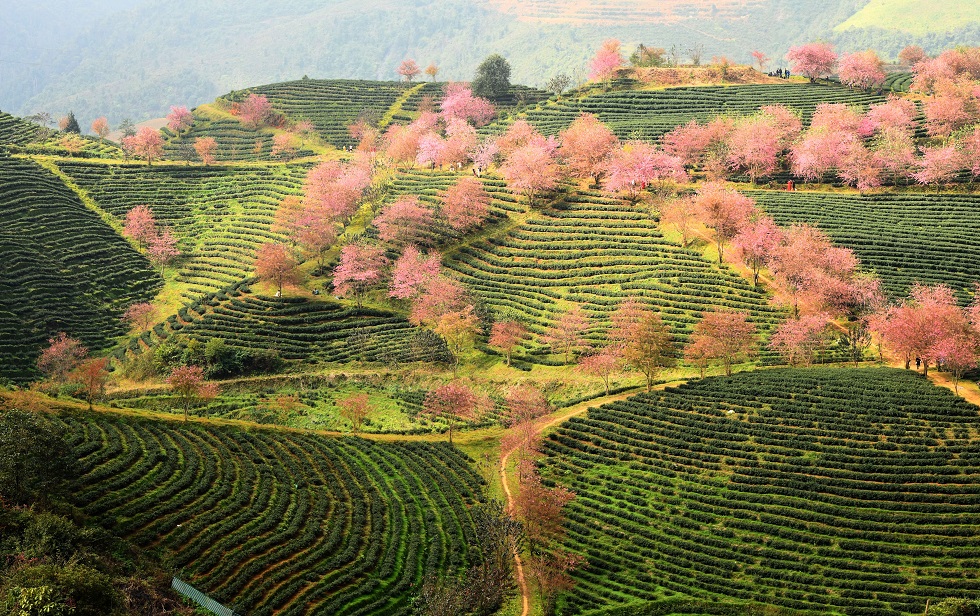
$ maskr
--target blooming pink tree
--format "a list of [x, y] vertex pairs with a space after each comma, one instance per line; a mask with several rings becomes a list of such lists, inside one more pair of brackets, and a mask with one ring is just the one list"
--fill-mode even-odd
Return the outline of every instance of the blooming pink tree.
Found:
[[760, 72], [765, 72], [767, 66], [770, 60], [770, 58], [762, 51], [757, 50], [750, 53], [757, 66]]
[[505, 353], [506, 361], [506, 366], [510, 366], [512, 350], [517, 346], [529, 335], [528, 329], [522, 324], [516, 321], [496, 321], [492, 327], [488, 342], [490, 346], [497, 348]]
[[432, 208], [421, 202], [416, 195], [405, 195], [388, 205], [379, 216], [374, 219], [373, 224], [378, 229], [380, 240], [399, 246], [404, 246], [410, 244], [429, 244], [432, 240], [432, 230], [434, 222], [434, 213]]
[[402, 61], [397, 70], [397, 73], [403, 77], [407, 82], [412, 82], [414, 78], [422, 72], [414, 59], [409, 58]]
[[439, 164], [458, 165], [465, 164], [469, 160], [471, 151], [476, 148], [479, 140], [476, 128], [458, 117], [449, 120], [445, 131], [446, 137], [443, 143]]
[[950, 331], [946, 331], [940, 340], [935, 344], [933, 349], [936, 361], [941, 365], [953, 376], [954, 390], [958, 394], [958, 384], [965, 371], [978, 367], [978, 352], [980, 352], [980, 342], [976, 331], [968, 327], [960, 326]]
[[702, 185], [694, 196], [693, 203], [694, 208], [702, 222], [715, 231], [719, 263], [723, 262], [723, 252], [725, 243], [731, 241], [748, 222], [756, 212], [755, 203], [752, 199], [743, 195], [735, 190], [726, 188], [722, 183], [710, 182]]
[[718, 361], [722, 363], [726, 376], [730, 376], [733, 364], [746, 359], [755, 351], [758, 343], [756, 326], [750, 322], [748, 313], [724, 310], [705, 312], [702, 318], [695, 326], [690, 338], [690, 343], [685, 352], [685, 358], [696, 363]]
[[640, 141], [628, 141], [620, 148], [614, 149], [606, 162], [606, 178], [603, 185], [607, 191], [620, 193], [627, 201], [635, 204], [640, 200], [642, 191], [648, 188], [657, 188], [663, 197], [669, 187], [676, 183], [686, 182], [688, 178], [681, 159], [666, 152], [654, 145]]
[[543, 144], [531, 142], [511, 152], [499, 171], [506, 181], [509, 190], [524, 195], [527, 199], [529, 208], [533, 206], [535, 198], [540, 192], [552, 190], [557, 187], [560, 174], [560, 169], [548, 147]]
[[558, 315], [543, 337], [543, 341], [557, 351], [564, 355], [565, 363], [569, 363], [572, 351], [587, 349], [588, 343], [585, 337], [589, 327], [589, 318], [579, 305], [575, 305], [567, 311]]
[[857, 277], [859, 262], [853, 251], [833, 245], [825, 233], [809, 225], [795, 225], [785, 232], [783, 242], [774, 249], [769, 260], [769, 268], [775, 279], [777, 301], [793, 306], [793, 316], [798, 316], [803, 308], [806, 313], [842, 311], [859, 302], [867, 290]]
[[779, 163], [779, 156], [785, 146], [780, 138], [779, 127], [773, 120], [761, 115], [744, 118], [737, 122], [728, 140], [728, 165], [734, 171], [744, 170], [749, 176], [750, 182], [754, 184], [759, 176], [770, 175], [776, 171]]
[[539, 141], [542, 137], [534, 127], [524, 119], [518, 119], [513, 122], [502, 135], [497, 138], [495, 142], [499, 153], [506, 157], [514, 151], [534, 141]]
[[431, 280], [439, 276], [441, 268], [441, 256], [437, 253], [423, 255], [415, 245], [408, 245], [398, 259], [394, 263], [391, 280], [389, 284], [389, 296], [400, 299], [413, 299], [422, 293]]
[[806, 315], [786, 320], [777, 327], [769, 342], [769, 347], [784, 357], [790, 365], [795, 366], [802, 364], [809, 367], [814, 359], [817, 351], [822, 347], [826, 340], [826, 333], [830, 320], [828, 315], [821, 313]]
[[134, 135], [123, 138], [122, 145], [124, 150], [131, 155], [145, 159], [148, 166], [152, 164], [152, 160], [163, 155], [163, 139], [158, 131], [148, 127], [143, 127]]
[[728, 137], [734, 129], [734, 120], [725, 116], [718, 116], [705, 125], [700, 125], [694, 119], [685, 125], [677, 127], [662, 138], [664, 149], [669, 153], [681, 158], [685, 165], [700, 168], [705, 171], [709, 178], [716, 179], [723, 177], [728, 168]]
[[139, 331], [145, 331], [149, 329], [149, 325], [153, 318], [155, 312], [155, 308], [152, 304], [145, 302], [138, 302], [130, 305], [124, 313], [122, 319], [134, 327], [139, 328]]
[[387, 261], [384, 251], [381, 247], [355, 243], [346, 245], [341, 251], [339, 264], [334, 271], [333, 285], [337, 294], [343, 297], [354, 296], [359, 310], [362, 305], [362, 297], [365, 292], [381, 284], [384, 278]]
[[471, 159], [474, 165], [474, 171], [479, 174], [488, 169], [494, 162], [499, 151], [499, 147], [495, 139], [491, 138], [487, 138], [476, 147], [470, 154]]
[[867, 90], [881, 86], [885, 82], [886, 76], [883, 69], [883, 62], [873, 50], [841, 55], [839, 63], [838, 74], [842, 83], [849, 86]]
[[621, 52], [621, 44], [619, 40], [614, 39], [610, 39], [603, 42], [601, 47], [591, 61], [589, 68], [589, 79], [599, 81], [608, 81], [612, 79], [625, 62]]
[[683, 248], [687, 248], [693, 235], [696, 218], [692, 199], [688, 197], [683, 198], [676, 198], [667, 200], [660, 204], [659, 209], [659, 220], [661, 224], [669, 225], [673, 225], [681, 235], [682, 243]]
[[138, 243], [141, 247], [146, 245], [157, 234], [156, 221], [151, 209], [146, 205], [137, 205], [127, 212], [125, 218], [123, 231], [123, 235], [130, 238]]
[[77, 339], [71, 337], [61, 331], [58, 335], [48, 340], [49, 346], [42, 351], [37, 361], [37, 366], [41, 373], [58, 383], [64, 382], [70, 372], [76, 368], [87, 356], [89, 350]]
[[416, 163], [423, 166], [427, 165], [433, 168], [444, 165], [444, 152], [446, 144], [444, 139], [436, 131], [430, 131], [419, 137], [417, 146]]
[[466, 233], [482, 224], [488, 218], [491, 199], [480, 180], [469, 176], [462, 178], [447, 190], [442, 199], [441, 213], [450, 227], [459, 233]]
[[298, 146], [296, 135], [292, 133], [286, 132], [277, 134], [273, 138], [273, 145], [270, 154], [274, 157], [280, 157], [287, 161], [291, 159], [297, 154]]
[[919, 92], [928, 95], [932, 95], [937, 84], [943, 81], [949, 81], [955, 78], [955, 72], [951, 66], [942, 58], [926, 58], [915, 64], [912, 68], [912, 72], [914, 76], [910, 89], [915, 92]]
[[453, 443], [453, 433], [459, 422], [467, 420], [476, 420], [482, 413], [491, 408], [492, 404], [486, 396], [476, 393], [472, 388], [461, 381], [454, 380], [431, 391], [427, 394], [423, 406], [423, 413], [445, 420], [448, 424], [449, 442]]
[[619, 367], [621, 360], [615, 348], [607, 347], [597, 353], [584, 356], [580, 359], [577, 367], [582, 372], [588, 375], [601, 379], [605, 387], [605, 393], [609, 396], [609, 381], [610, 377]]
[[915, 65], [928, 57], [922, 47], [917, 45], [908, 45], [900, 51], [898, 56], [900, 61], [907, 67], [911, 67]]
[[174, 369], [166, 381], [183, 408], [184, 422], [188, 420], [190, 405], [215, 398], [219, 392], [217, 383], [205, 381], [203, 368], [196, 366], [181, 366]]
[[172, 106], [170, 112], [167, 116], [167, 125], [170, 130], [179, 135], [181, 131], [190, 128], [193, 124], [193, 116], [186, 106]]
[[317, 166], [307, 174], [304, 203], [322, 216], [339, 221], [347, 220], [356, 210], [359, 200], [372, 180], [369, 164], [355, 161], [351, 164], [343, 164], [336, 161], [327, 161]]
[[578, 177], [590, 177], [594, 184], [598, 184], [606, 169], [606, 159], [618, 144], [618, 139], [608, 127], [591, 114], [583, 113], [560, 135], [559, 155], [568, 166], [570, 171]]
[[177, 247], [177, 240], [168, 228], [150, 238], [147, 252], [149, 260], [155, 265], [160, 266], [162, 275], [166, 266], [175, 260], [181, 253]]
[[804, 75], [810, 79], [811, 83], [815, 82], [818, 78], [829, 76], [832, 72], [837, 61], [837, 55], [829, 44], [815, 42], [797, 46], [791, 47], [786, 57], [790, 61], [793, 72]]
[[469, 85], [460, 83], [448, 83], [444, 89], [444, 95], [440, 105], [440, 113], [444, 120], [448, 121], [454, 118], [470, 122], [478, 126], [482, 126], [488, 123], [494, 116], [497, 111], [491, 102], [483, 98], [474, 96]]
[[257, 249], [256, 258], [254, 264], [256, 276], [261, 280], [273, 283], [277, 286], [277, 297], [281, 296], [284, 284], [297, 284], [300, 280], [296, 262], [289, 253], [288, 249], [284, 245], [276, 243], [267, 243], [262, 245]]
[[744, 225], [735, 236], [732, 241], [741, 259], [753, 272], [753, 285], [758, 287], [759, 274], [761, 269], [771, 258], [775, 250], [783, 240], [783, 232], [769, 216], [759, 215], [753, 220]]
[[268, 123], [271, 119], [274, 113], [272, 106], [266, 96], [252, 93], [239, 106], [239, 118], [242, 123], [251, 128], [256, 128]]
[[207, 166], [215, 162], [215, 158], [214, 154], [217, 144], [216, 140], [212, 137], [200, 137], [195, 140], [194, 145], [195, 150], [204, 165]]
[[911, 176], [919, 183], [925, 185], [935, 185], [938, 191], [942, 185], [951, 182], [964, 167], [966, 162], [962, 153], [956, 144], [930, 148], [925, 148], [919, 163], [919, 170]]
[[914, 102], [908, 99], [899, 97], [892, 97], [884, 103], [871, 105], [858, 131], [864, 136], [870, 136], [874, 133], [889, 129], [901, 130], [906, 132], [913, 131], [916, 125], [916, 118], [918, 110]]
[[975, 182], [980, 175], [980, 125], [978, 125], [960, 140], [960, 145], [962, 149], [964, 167], [970, 171]]
[[929, 367], [939, 360], [941, 355], [953, 356], [956, 340], [950, 341], [947, 337], [961, 335], [968, 326], [967, 315], [958, 306], [952, 290], [946, 285], [926, 286], [916, 284], [912, 287], [909, 300], [903, 305], [889, 308], [883, 318], [876, 321], [885, 347], [905, 358], [905, 365], [908, 370], [912, 358], [917, 357], [922, 361], [923, 374], [927, 375]]
[[926, 120], [926, 126], [930, 136], [948, 139], [953, 132], [970, 124], [980, 120], [980, 102], [973, 92], [973, 85], [967, 82], [954, 82], [945, 80], [938, 83], [935, 87], [935, 97], [926, 101], [923, 106], [923, 110]]
[[102, 139], [106, 139], [110, 133], [110, 127], [106, 118], [104, 117], [99, 117], [91, 123], [91, 131]]
[[416, 294], [409, 316], [409, 320], [412, 324], [434, 328], [443, 316], [449, 313], [459, 313], [465, 311], [467, 307], [471, 305], [466, 288], [458, 281], [443, 275], [439, 275], [425, 282], [420, 293]]

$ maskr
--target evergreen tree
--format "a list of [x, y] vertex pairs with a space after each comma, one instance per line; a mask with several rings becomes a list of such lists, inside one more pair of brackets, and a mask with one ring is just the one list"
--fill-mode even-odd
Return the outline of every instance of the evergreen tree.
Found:
[[485, 59], [478, 68], [471, 88], [474, 95], [480, 97], [494, 99], [505, 96], [510, 88], [510, 79], [511, 68], [507, 60], [498, 54], [493, 54]]
[[65, 133], [69, 133], [80, 134], [81, 130], [78, 121], [74, 115], [73, 111], [70, 111], [67, 117], [67, 123], [63, 130]]

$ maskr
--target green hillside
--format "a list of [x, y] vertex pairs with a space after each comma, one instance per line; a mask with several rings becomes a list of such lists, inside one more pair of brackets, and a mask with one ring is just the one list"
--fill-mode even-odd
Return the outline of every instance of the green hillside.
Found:
[[870, 0], [868, 4], [844, 22], [833, 29], [838, 32], [851, 29], [874, 28], [896, 30], [918, 35], [954, 30], [980, 22], [980, 5], [970, 0], [946, 0], [942, 2], [934, 2], [927, 0]]
[[[816, 106], [821, 103], [843, 103], [865, 109], [871, 104], [884, 101], [884, 97], [839, 86], [794, 83], [729, 86], [683, 87], [656, 90], [636, 90], [632, 89], [587, 95], [580, 98], [565, 98], [559, 102], [549, 101], [529, 110], [525, 118], [544, 134], [556, 134], [565, 129], [579, 115], [584, 112], [595, 114], [621, 138], [655, 140], [676, 127], [693, 119], [703, 122], [721, 114], [745, 115], [752, 114], [765, 105], [781, 104], [800, 112], [804, 122], [808, 122]], [[504, 126], [498, 126], [496, 130], [503, 130]]]
[[599, 608], [673, 597], [715, 600], [721, 597], [759, 601], [791, 608], [852, 614], [920, 614], [927, 603], [949, 595], [980, 598], [980, 584], [975, 576], [980, 494], [980, 452], [974, 439], [980, 424], [975, 407], [907, 371], [895, 370], [768, 370], [703, 380], [590, 410], [587, 417], [570, 419], [545, 442], [547, 474], [578, 494], [569, 506], [569, 546], [587, 556], [590, 566], [575, 575], [578, 583], [566, 602], [564, 614], [599, 614]]
[[129, 210], [138, 205], [148, 205], [159, 222], [173, 226], [183, 255], [178, 264], [177, 276], [184, 300], [192, 301], [209, 292], [222, 289], [251, 276], [255, 249], [259, 244], [281, 238], [269, 230], [276, 208], [285, 196], [300, 194], [307, 167], [294, 165], [266, 166], [223, 166], [219, 167], [124, 164], [103, 165], [65, 161], [58, 165], [105, 210], [121, 220]]
[[482, 499], [482, 479], [471, 470], [467, 457], [446, 444], [373, 442], [355, 438], [328, 438], [317, 435], [132, 419], [102, 415], [63, 416], [82, 474], [73, 489], [72, 501], [86, 514], [142, 548], [163, 552], [182, 577], [218, 600], [247, 614], [411, 614], [410, 595], [426, 576], [454, 573], [479, 558], [480, 547], [470, 508]]
[[93, 351], [111, 346], [113, 337], [123, 334], [127, 328], [119, 319], [128, 304], [151, 299], [161, 287], [161, 281], [147, 260], [111, 229], [56, 177], [33, 162], [9, 157], [0, 152], [0, 315], [0, 377], [18, 380], [36, 377], [35, 361], [46, 340], [62, 331], [80, 339]]
[[853, 249], [865, 268], [879, 274], [887, 292], [895, 299], [905, 297], [912, 283], [934, 284], [945, 283], [954, 289], [964, 304], [972, 300], [975, 284], [980, 277], [980, 197], [972, 194], [934, 195], [919, 193], [870, 195], [756, 191], [748, 193], [781, 225], [803, 222], [815, 224], [827, 232], [835, 242]]

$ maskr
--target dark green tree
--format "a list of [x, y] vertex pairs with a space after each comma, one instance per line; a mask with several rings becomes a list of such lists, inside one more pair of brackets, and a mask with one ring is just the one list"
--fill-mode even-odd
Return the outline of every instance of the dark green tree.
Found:
[[122, 136], [125, 137], [134, 136], [136, 133], [135, 125], [132, 119], [128, 118], [124, 118], [119, 125], [119, 129], [122, 133]]
[[71, 110], [67, 116], [66, 115], [64, 126], [62, 130], [66, 133], [80, 134], [81, 130], [78, 122], [74, 114]]
[[498, 54], [493, 54], [485, 59], [478, 67], [475, 78], [471, 85], [473, 94], [482, 98], [496, 99], [504, 96], [509, 92], [511, 67], [507, 60]]
[[54, 495], [72, 473], [73, 465], [67, 454], [70, 450], [61, 429], [41, 414], [13, 409], [0, 412], [0, 498], [19, 504], [26, 504]]

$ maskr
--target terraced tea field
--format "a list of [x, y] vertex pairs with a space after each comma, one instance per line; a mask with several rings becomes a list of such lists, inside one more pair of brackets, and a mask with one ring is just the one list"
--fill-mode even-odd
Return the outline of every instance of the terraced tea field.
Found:
[[223, 603], [251, 615], [290, 614], [411, 614], [410, 597], [426, 575], [459, 571], [478, 557], [479, 543], [469, 507], [482, 499], [483, 480], [472, 470], [468, 457], [444, 443], [383, 443], [354, 438], [329, 438], [311, 434], [126, 419], [105, 415], [61, 416], [80, 462], [80, 477], [73, 489], [73, 502], [90, 516], [143, 548], [163, 550], [186, 580]]
[[951, 286], [964, 304], [971, 301], [975, 283], [980, 281], [980, 196], [961, 194], [940, 195], [919, 193], [866, 195], [796, 192], [755, 191], [747, 193], [781, 225], [803, 222], [813, 223], [828, 233], [835, 242], [853, 249], [866, 269], [875, 271], [881, 278], [887, 292], [894, 298], [905, 297], [912, 282], [929, 284], [944, 283]]
[[189, 301], [251, 277], [255, 248], [262, 243], [282, 239], [269, 230], [277, 207], [284, 197], [301, 193], [307, 167], [297, 165], [257, 166], [185, 167], [169, 165], [148, 166], [135, 164], [101, 165], [60, 161], [59, 166], [104, 209], [121, 220], [130, 209], [141, 204], [148, 205], [161, 223], [173, 226], [184, 255], [179, 265], [178, 280], [186, 285], [183, 295]]
[[[767, 105], [782, 104], [801, 113], [804, 123], [808, 123], [817, 105], [821, 103], [843, 103], [865, 109], [871, 104], [885, 101], [884, 97], [833, 85], [788, 83], [732, 86], [681, 87], [658, 90], [632, 90], [607, 92], [580, 98], [564, 98], [559, 102], [549, 101], [527, 111], [526, 119], [546, 135], [554, 135], [565, 129], [582, 112], [592, 113], [605, 123], [622, 139], [656, 140], [674, 128], [693, 119], [704, 122], [720, 114], [748, 115]], [[491, 126], [494, 131], [506, 130], [506, 123]]]
[[[312, 122], [318, 134], [327, 142], [339, 147], [357, 144], [346, 129], [364, 113], [377, 120], [381, 119], [411, 85], [407, 83], [353, 80], [326, 80], [307, 79], [266, 85], [248, 89], [253, 93], [266, 96], [273, 107], [295, 122], [306, 120]], [[235, 94], [225, 97], [235, 101], [240, 97]]]
[[703, 380], [603, 406], [562, 425], [545, 443], [547, 475], [578, 494], [569, 506], [569, 547], [587, 556], [590, 566], [577, 574], [564, 614], [591, 614], [606, 606], [671, 598], [752, 600], [791, 608], [858, 615], [921, 613], [927, 603], [950, 595], [980, 598], [980, 558], [980, 448], [976, 440], [980, 424], [977, 408], [909, 371], [890, 369], [819, 369], [765, 370]]
[[[274, 132], [267, 129], [254, 129], [247, 127], [234, 118], [215, 118], [199, 113], [194, 113], [194, 123], [189, 129], [177, 136], [165, 129], [164, 157], [173, 160], [188, 160], [194, 162], [201, 162], [193, 147], [197, 138], [208, 137], [215, 139], [214, 159], [219, 162], [252, 162], [281, 160], [272, 155]], [[307, 156], [313, 153], [307, 149], [299, 149], [295, 156]]]
[[27, 379], [37, 376], [34, 367], [37, 356], [49, 338], [62, 331], [80, 339], [92, 350], [102, 350], [111, 344], [112, 338], [125, 332], [126, 328], [118, 319], [130, 303], [150, 300], [163, 284], [149, 262], [91, 211], [56, 177], [32, 161], [14, 159], [0, 152], [0, 316], [0, 378]]
[[380, 362], [444, 361], [448, 359], [448, 350], [443, 342], [425, 334], [408, 323], [405, 318], [392, 313], [364, 308], [359, 311], [330, 300], [311, 301], [303, 298], [276, 298], [244, 294], [241, 288], [228, 291], [226, 300], [195, 304], [182, 310], [179, 319], [170, 319], [169, 330], [203, 342], [213, 338], [223, 339], [230, 346], [247, 350], [275, 350], [285, 359], [305, 359], [323, 362], [349, 362], [358, 360]]
[[574, 303], [581, 304], [596, 321], [590, 337], [601, 341], [608, 313], [625, 297], [636, 295], [660, 311], [679, 339], [684, 340], [704, 311], [719, 308], [745, 310], [766, 330], [779, 319], [778, 312], [768, 304], [766, 294], [730, 270], [708, 261], [702, 254], [665, 239], [652, 215], [599, 192], [584, 191], [570, 193], [552, 208], [533, 214], [511, 230], [471, 242], [446, 255], [446, 265], [495, 310], [524, 318], [535, 333], [542, 333], [558, 314]]

